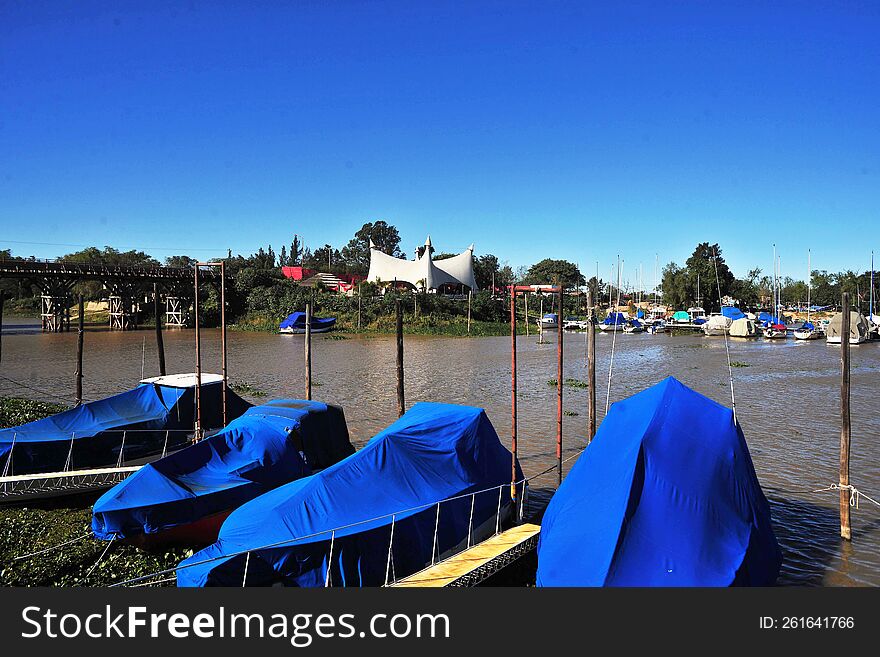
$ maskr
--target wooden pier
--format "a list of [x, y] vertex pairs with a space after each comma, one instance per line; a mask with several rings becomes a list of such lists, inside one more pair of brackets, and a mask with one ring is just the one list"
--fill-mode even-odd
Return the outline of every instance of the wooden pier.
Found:
[[474, 586], [516, 561], [536, 548], [541, 526], [527, 523], [513, 527], [425, 569], [388, 585], [394, 587], [465, 587]]

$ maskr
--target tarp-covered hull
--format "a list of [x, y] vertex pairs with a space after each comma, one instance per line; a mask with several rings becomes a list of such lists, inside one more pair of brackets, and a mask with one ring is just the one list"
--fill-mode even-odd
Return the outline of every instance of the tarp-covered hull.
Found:
[[[0, 430], [0, 470], [6, 468], [6, 474], [28, 474], [142, 463], [161, 454], [189, 444], [195, 420], [195, 392], [193, 387], [181, 388], [142, 382], [138, 387], [111, 397], [82, 405], [47, 418], [16, 427]], [[202, 427], [209, 429], [222, 426], [221, 386], [215, 383], [201, 387]], [[249, 404], [228, 390], [228, 415], [231, 420], [244, 412]], [[12, 464], [5, 465], [11, 452]]]
[[[247, 585], [323, 586], [329, 577], [334, 586], [379, 586], [390, 580], [416, 572], [431, 562], [432, 551], [441, 555], [467, 542], [468, 528], [474, 527], [473, 540], [479, 540], [499, 523], [504, 525], [513, 512], [509, 489], [511, 458], [482, 409], [424, 402], [414, 405], [403, 417], [373, 439], [357, 453], [322, 472], [270, 491], [233, 512], [221, 528], [218, 542], [181, 563], [178, 573], [178, 586], [241, 585], [247, 564]], [[436, 502], [442, 502], [438, 518]]]
[[299, 400], [277, 400], [252, 408], [221, 431], [195, 444], [148, 465], [103, 495], [94, 505], [92, 527], [95, 536], [102, 539], [122, 539], [146, 546], [169, 544], [204, 545], [215, 541], [220, 525], [234, 508], [274, 488], [312, 473], [313, 469], [327, 467], [353, 453], [342, 409], [319, 402]]
[[760, 488], [743, 435], [730, 410], [669, 379], [612, 406], [592, 443], [587, 447], [550, 502], [543, 519], [539, 543], [537, 582], [539, 586], [696, 586], [773, 585], [782, 559], [771, 525], [769, 505]]

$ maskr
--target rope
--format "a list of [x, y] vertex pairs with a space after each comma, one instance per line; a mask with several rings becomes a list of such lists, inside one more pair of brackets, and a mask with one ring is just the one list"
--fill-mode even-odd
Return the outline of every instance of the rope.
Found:
[[[728, 330], [726, 327], [723, 333], [724, 337], [727, 360], [729, 375], [729, 380], [732, 402], [732, 407], [734, 422], [736, 422], [736, 407], [733, 376], [730, 355], [728, 335]], [[717, 261], [717, 247], [714, 251], [713, 261], [716, 277], [716, 282], [719, 298], [719, 307], [722, 308], [722, 317], [723, 315], [723, 306], [720, 288], [720, 281], [718, 272]]]
[[89, 578], [92, 573], [102, 560], [109, 550], [113, 543], [116, 537], [115, 538], [115, 534], [108, 543], [104, 550], [98, 559], [88, 572], [82, 582], [85, 583]]
[[817, 489], [810, 492], [814, 493], [832, 491], [837, 491], [850, 490], [850, 506], [859, 509], [859, 501], [862, 496], [880, 508], [880, 502], [865, 493], [864, 493], [852, 485], [845, 485], [833, 483], [825, 488]]
[[606, 396], [605, 413], [607, 415], [610, 403], [610, 395], [615, 348], [616, 336], [619, 330], [617, 324], [617, 314], [620, 303], [620, 289], [621, 267], [619, 263], [617, 275], [617, 298], [614, 310], [611, 311], [614, 313], [614, 326], [612, 338], [612, 347], [609, 366], [609, 370]]
[[27, 554], [14, 557], [13, 561], [26, 559], [61, 548], [86, 538], [91, 537], [91, 532], [59, 544], [33, 552]]
[[[22, 382], [11, 379], [0, 374], [0, 379], [4, 380], [15, 385], [26, 389], [44, 396], [69, 403], [70, 400], [75, 399], [74, 396], [63, 397], [28, 385]], [[86, 402], [90, 400], [82, 400]]]

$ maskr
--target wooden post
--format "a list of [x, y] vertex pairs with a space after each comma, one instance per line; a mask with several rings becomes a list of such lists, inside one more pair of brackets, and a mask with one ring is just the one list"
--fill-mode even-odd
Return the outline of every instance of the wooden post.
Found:
[[841, 387], [840, 391], [841, 407], [841, 428], [840, 439], [839, 472], [840, 495], [839, 502], [840, 524], [840, 536], [846, 540], [851, 540], [850, 507], [850, 499], [851, 493], [849, 489], [851, 428], [850, 403], [850, 334], [851, 326], [849, 293], [844, 292], [842, 306], [841, 363]]
[[304, 353], [305, 381], [305, 400], [311, 400], [312, 377], [311, 366], [311, 302], [307, 302], [305, 308], [305, 315], [306, 313], [305, 324]]
[[[524, 296], [525, 318], [526, 336], [529, 337], [529, 294], [527, 291]], [[515, 291], [513, 295], [515, 298]]]
[[76, 384], [76, 406], [82, 405], [83, 401], [82, 387], [83, 373], [83, 356], [84, 334], [84, 299], [80, 294], [78, 304], [79, 315], [78, 320], [77, 355]]
[[362, 290], [362, 285], [359, 281], [358, 286], [358, 307], [357, 324], [357, 328], [359, 332], [361, 329], [361, 324]]
[[194, 313], [195, 335], [196, 357], [196, 387], [195, 391], [196, 411], [196, 417], [194, 441], [200, 441], [202, 428], [200, 399], [201, 385], [201, 360], [200, 337], [199, 306], [199, 267], [198, 262], [194, 269]]
[[467, 319], [467, 330], [468, 336], [470, 336], [471, 328], [471, 310], [472, 292], [473, 291], [469, 290], [468, 295]]
[[225, 288], [226, 284], [225, 273], [225, 262], [221, 260], [220, 265], [221, 280], [220, 299], [221, 331], [221, 351], [222, 397], [223, 426], [226, 426], [228, 422], [228, 408], [227, 404], [228, 388], [226, 326], [226, 320], [225, 311], [226, 307], [225, 300]]
[[159, 372], [161, 376], [166, 376], [166, 369], [163, 336], [160, 315], [160, 308], [158, 290], [158, 285], [154, 283], [153, 287], [154, 297], [154, 309], [156, 328], [156, 337], [159, 366]]
[[593, 294], [592, 290], [588, 290], [587, 294], [588, 314], [588, 321], [587, 334], [588, 341], [587, 362], [588, 368], [589, 398], [588, 443], [592, 440], [596, 432], [596, 378], [595, 325], [595, 313], [593, 305]]
[[561, 485], [563, 476], [562, 449], [563, 394], [563, 339], [564, 334], [562, 317], [563, 301], [563, 291], [561, 285], [558, 293], [557, 334], [557, 425], [556, 449], [558, 472], [558, 484]]
[[403, 335], [403, 317], [401, 300], [399, 298], [395, 300], [396, 318], [396, 360], [397, 382], [397, 398], [398, 416], [401, 417], [405, 412], [404, 382]]
[[517, 447], [517, 379], [516, 350], [516, 316], [515, 307], [516, 289], [514, 285], [510, 285], [510, 290], [511, 294], [510, 301], [510, 322], [511, 344], [511, 385], [512, 393], [511, 416], [511, 451], [512, 455], [511, 468], [511, 498], [514, 503], [514, 509], [516, 502], [516, 477]]

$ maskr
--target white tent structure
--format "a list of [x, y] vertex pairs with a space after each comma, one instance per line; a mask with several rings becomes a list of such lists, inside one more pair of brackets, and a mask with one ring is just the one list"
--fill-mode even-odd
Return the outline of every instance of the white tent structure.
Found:
[[404, 260], [389, 255], [376, 248], [370, 240], [370, 265], [367, 281], [389, 283], [395, 281], [408, 283], [417, 289], [427, 291], [435, 291], [445, 284], [456, 285], [465, 285], [475, 292], [477, 288], [473, 268], [473, 255], [474, 245], [469, 246], [465, 251], [453, 257], [436, 261], [432, 260], [433, 247], [428, 235], [424, 250], [415, 260]]

